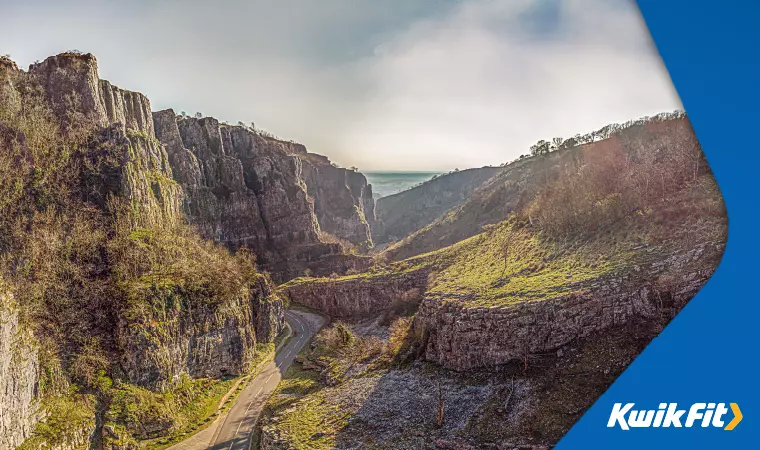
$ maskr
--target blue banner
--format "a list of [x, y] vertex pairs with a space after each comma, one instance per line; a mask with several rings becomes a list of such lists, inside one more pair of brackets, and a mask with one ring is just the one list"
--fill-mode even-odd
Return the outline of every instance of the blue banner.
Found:
[[[760, 310], [757, 288], [760, 249], [757, 181], [760, 168], [760, 153], [753, 139], [758, 122], [760, 70], [756, 48], [760, 40], [760, 3], [751, 0], [722, 2], [685, 0], [643, 0], [638, 2], [645, 21], [681, 98], [724, 196], [729, 218], [729, 237], [723, 260], [711, 280], [590, 409], [561, 441], [557, 448], [754, 448], [760, 440], [758, 421], [757, 351]], [[631, 413], [635, 415], [632, 424], [647, 425], [648, 412], [651, 424], [641, 427], [628, 426]]]

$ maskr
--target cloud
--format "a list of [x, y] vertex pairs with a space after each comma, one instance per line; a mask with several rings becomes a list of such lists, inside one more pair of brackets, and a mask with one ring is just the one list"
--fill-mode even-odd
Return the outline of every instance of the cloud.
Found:
[[582, 1], [561, 2], [493, 1], [466, 2], [444, 19], [417, 23], [404, 33], [378, 48], [377, 55], [364, 63], [374, 91], [361, 108], [363, 113], [350, 129], [341, 148], [355, 148], [361, 144], [363, 152], [353, 161], [360, 167], [376, 165], [373, 155], [382, 154], [388, 169], [397, 161], [407, 161], [416, 167], [470, 167], [513, 160], [539, 139], [583, 133], [610, 123], [677, 108], [680, 104], [669, 78], [651, 44], [643, 24], [634, 8], [620, 2]]
[[121, 4], [80, 0], [65, 3], [31, 0], [8, 8], [7, 26], [0, 30], [1, 53], [8, 51], [22, 64], [71, 48], [93, 52], [98, 57], [102, 76], [120, 86], [147, 94], [156, 110], [169, 107], [193, 113], [197, 111], [233, 122], [252, 122], [283, 137], [304, 142], [311, 151], [325, 154], [341, 164], [367, 170], [464, 168], [504, 162], [523, 154], [538, 139], [583, 133], [610, 123], [673, 109], [680, 105], [632, 0], [493, 0], [380, 2], [373, 0], [190, 1], [178, 2], [140, 0]]

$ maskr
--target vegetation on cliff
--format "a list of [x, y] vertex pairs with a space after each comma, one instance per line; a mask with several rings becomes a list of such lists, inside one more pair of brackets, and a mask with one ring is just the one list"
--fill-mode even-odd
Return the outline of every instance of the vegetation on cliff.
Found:
[[[138, 437], [147, 429], [159, 434], [170, 432], [208, 409], [200, 404], [230, 383], [209, 379], [182, 379], [169, 397], [132, 385], [126, 373], [122, 330], [134, 323], [145, 328], [142, 334], [159, 347], [162, 323], [141, 321], [170, 305], [188, 316], [197, 310], [212, 314], [246, 314], [246, 320], [265, 320], [261, 317], [250, 318], [255, 303], [274, 301], [267, 277], [256, 270], [253, 257], [246, 249], [233, 254], [219, 244], [203, 239], [180, 220], [178, 206], [181, 202], [181, 189], [172, 179], [164, 151], [155, 138], [138, 129], [102, 128], [87, 112], [76, 89], [56, 99], [57, 110], [50, 107], [50, 88], [42, 83], [38, 75], [1, 66], [0, 71], [0, 276], [14, 297], [21, 316], [21, 325], [35, 336], [43, 376], [39, 382], [39, 408], [45, 412], [28, 445], [56, 445], [62, 438], [70, 444], [91, 438], [112, 446], [96, 427], [95, 413], [110, 408], [112, 422]], [[266, 349], [250, 347], [239, 364], [244, 368]], [[170, 417], [159, 411], [163, 423], [157, 427], [151, 416], [159, 406], [173, 412]], [[249, 312], [224, 305], [248, 305]], [[91, 64], [77, 56], [73, 64]], [[192, 404], [193, 411], [182, 410]]]

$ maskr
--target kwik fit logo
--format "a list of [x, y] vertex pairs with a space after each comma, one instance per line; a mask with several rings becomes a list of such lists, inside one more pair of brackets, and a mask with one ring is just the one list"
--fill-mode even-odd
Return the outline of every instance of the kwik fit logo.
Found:
[[657, 410], [640, 410], [634, 409], [636, 403], [614, 403], [607, 425], [607, 427], [612, 428], [619, 426], [623, 431], [632, 428], [664, 428], [673, 427], [678, 428], [683, 427], [687, 428], [696, 427], [714, 427], [732, 431], [741, 421], [743, 417], [737, 403], [730, 403], [730, 410], [734, 417], [728, 416], [729, 410], [724, 403], [694, 403], [687, 409], [679, 409], [678, 403], [660, 403]]

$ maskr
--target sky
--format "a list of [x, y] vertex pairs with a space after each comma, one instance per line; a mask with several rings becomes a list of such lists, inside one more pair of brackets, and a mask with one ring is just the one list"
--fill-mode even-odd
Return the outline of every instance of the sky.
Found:
[[0, 0], [3, 22], [0, 32], [0, 54], [8, 54], [25, 69], [33, 62], [70, 49], [96, 54], [101, 77], [120, 87], [147, 94], [155, 111], [170, 108], [234, 123], [240, 121], [305, 144], [311, 152], [323, 154], [344, 167], [356, 166], [363, 171], [422, 170], [441, 171], [498, 164], [516, 159], [538, 140], [582, 134], [609, 124], [681, 108], [681, 104], [633, 0], [203, 0], [133, 0], [128, 2], [107, 0]]

